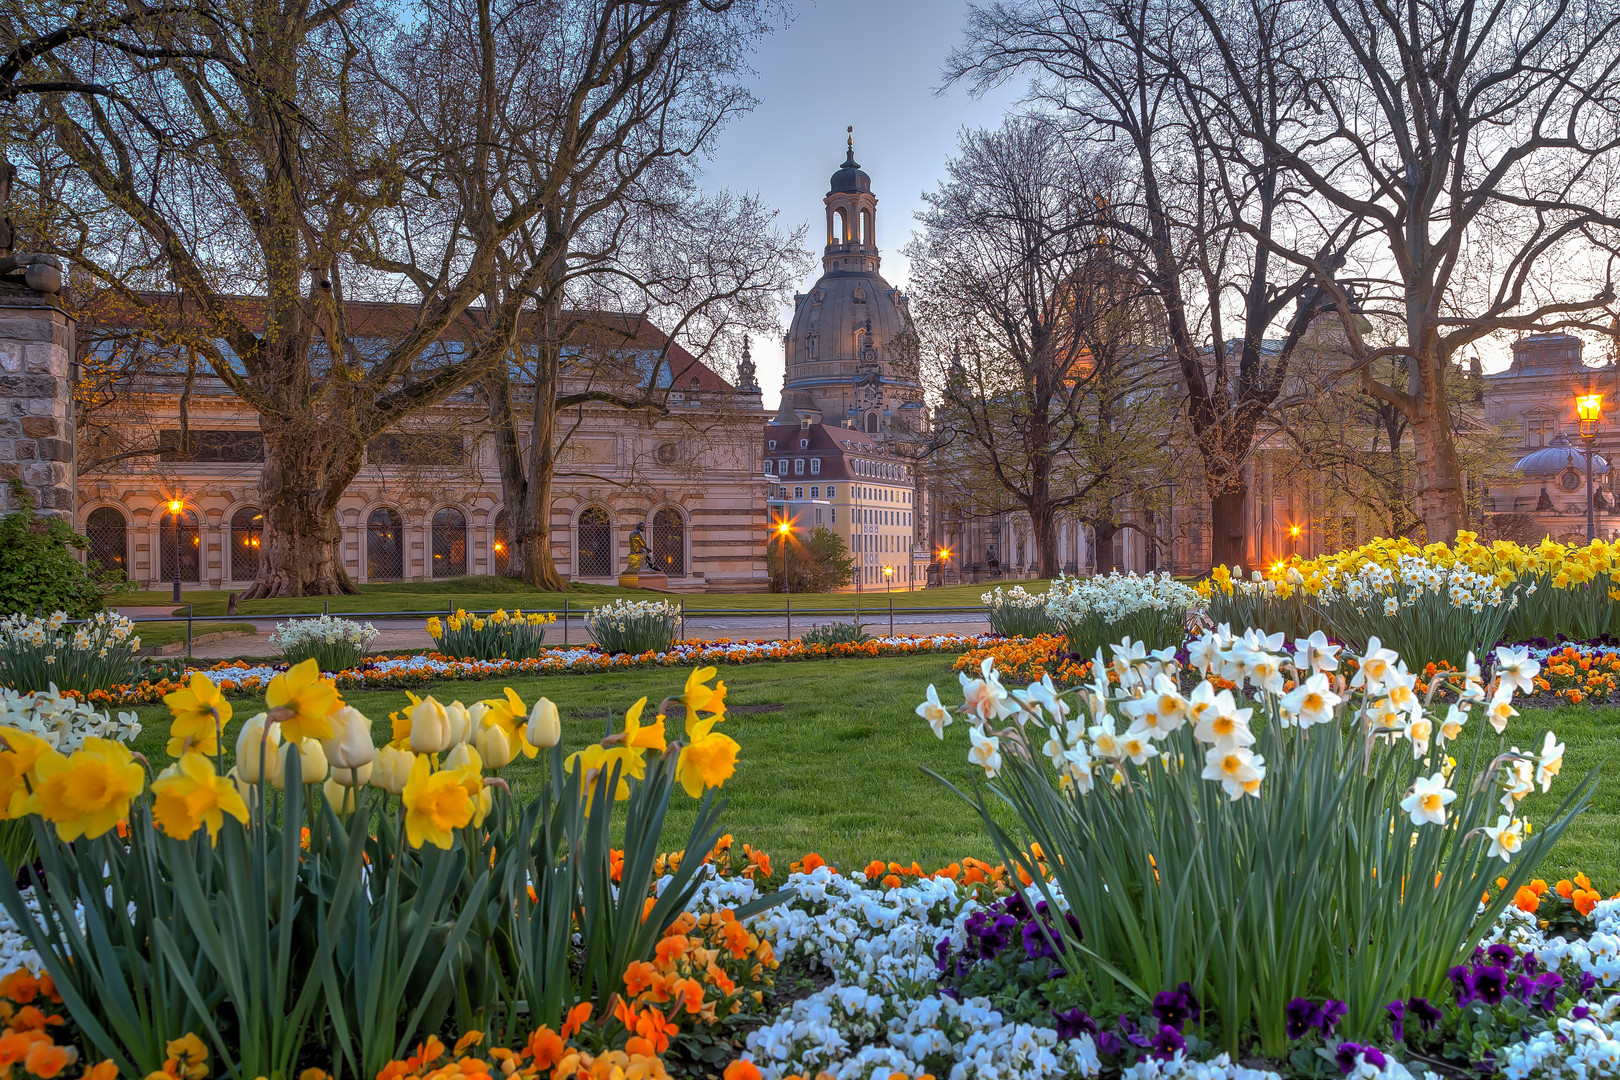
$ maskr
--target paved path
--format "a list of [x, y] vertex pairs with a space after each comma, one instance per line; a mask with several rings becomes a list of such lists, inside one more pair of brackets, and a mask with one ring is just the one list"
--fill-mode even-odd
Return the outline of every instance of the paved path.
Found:
[[[780, 614], [740, 616], [706, 616], [696, 612], [686, 619], [685, 636], [709, 639], [782, 639], [788, 636], [787, 620]], [[273, 656], [276, 652], [268, 640], [277, 623], [288, 619], [242, 617], [230, 621], [255, 625], [259, 633], [196, 644], [191, 655], [202, 660]], [[918, 614], [895, 614], [894, 621], [895, 634], [988, 633], [990, 628], [986, 620], [962, 613]], [[429, 648], [432, 643], [421, 620], [370, 619], [379, 632], [371, 648], [376, 652], [393, 652]], [[867, 633], [880, 636], [890, 632], [887, 609], [863, 612], [861, 621]], [[818, 624], [842, 620], [842, 616], [794, 617], [791, 630], [795, 638]], [[567, 640], [573, 644], [590, 640], [582, 618], [572, 618], [567, 628]], [[131, 617], [167, 617], [172, 608], [122, 607], [123, 613]], [[551, 642], [562, 642], [565, 630], [561, 622], [549, 629], [547, 639]], [[197, 622], [194, 630], [199, 636], [208, 632], [211, 623]]]

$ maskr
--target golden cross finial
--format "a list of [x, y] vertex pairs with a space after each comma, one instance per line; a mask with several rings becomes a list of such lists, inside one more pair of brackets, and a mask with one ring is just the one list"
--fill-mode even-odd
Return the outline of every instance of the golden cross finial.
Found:
[[853, 126], [851, 125], [846, 127], [846, 132], [848, 133], [847, 144], [848, 148], [852, 151], [853, 145], [853, 137], [852, 139]]

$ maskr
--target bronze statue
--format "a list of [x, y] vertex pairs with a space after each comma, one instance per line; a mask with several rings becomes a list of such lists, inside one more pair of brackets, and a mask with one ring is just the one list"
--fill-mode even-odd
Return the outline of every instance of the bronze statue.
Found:
[[630, 552], [627, 559], [626, 574], [639, 572], [646, 560], [647, 548], [643, 533], [646, 524], [644, 520], [636, 525], [629, 539]]

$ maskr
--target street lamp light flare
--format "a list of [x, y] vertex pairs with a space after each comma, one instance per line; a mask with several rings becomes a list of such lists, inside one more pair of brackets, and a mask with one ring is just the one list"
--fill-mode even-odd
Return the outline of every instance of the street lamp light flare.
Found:
[[1576, 396], [1576, 409], [1578, 417], [1583, 423], [1594, 423], [1602, 419], [1602, 393], [1590, 393]]

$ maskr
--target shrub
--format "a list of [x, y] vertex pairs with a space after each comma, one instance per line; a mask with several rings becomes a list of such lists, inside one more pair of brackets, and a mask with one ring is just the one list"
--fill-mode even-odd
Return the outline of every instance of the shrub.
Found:
[[588, 629], [599, 646], [608, 653], [638, 655], [648, 652], [667, 652], [674, 643], [680, 619], [680, 607], [667, 601], [631, 601], [621, 599], [592, 610], [585, 620]]
[[[1470, 960], [1479, 941], [1594, 791], [1595, 769], [1531, 833], [1520, 806], [1539, 781], [1545, 791], [1561, 767], [1563, 748], [1549, 732], [1538, 753], [1488, 742], [1487, 723], [1503, 731], [1514, 689], [1528, 689], [1537, 666], [1525, 653], [1498, 652], [1496, 684], [1488, 695], [1475, 667], [1448, 679], [1458, 708], [1432, 714], [1400, 659], [1384, 648], [1363, 656], [1344, 700], [1334, 691], [1339, 651], [1322, 637], [1298, 643], [1294, 659], [1280, 653], [1283, 639], [1250, 632], [1238, 639], [1208, 633], [1192, 645], [1193, 668], [1205, 678], [1184, 698], [1178, 666], [1116, 645], [1111, 670], [1071, 702], [1040, 684], [1010, 695], [988, 661], [982, 679], [963, 679], [974, 761], [994, 780], [987, 794], [956, 791], [977, 808], [1001, 857], [1031, 881], [1050, 909], [1069, 913], [1033, 931], [1067, 971], [1065, 989], [1094, 1013], [1107, 1014], [1182, 984], [1206, 1007], [1202, 1026], [1237, 1057], [1252, 1039], [1267, 1059], [1288, 1057], [1287, 1006], [1296, 999], [1347, 1002], [1341, 1037], [1368, 1040], [1377, 1034], [1388, 1001], [1443, 997], [1451, 967]], [[952, 715], [931, 699], [917, 709], [941, 736]], [[1210, 681], [1217, 677], [1249, 690], [1253, 707]], [[1016, 834], [1000, 815], [1004, 804], [1017, 814]]]
[[1152, 649], [1177, 648], [1185, 639], [1188, 616], [1204, 604], [1196, 592], [1163, 573], [1143, 575], [1114, 573], [1088, 578], [1057, 578], [1047, 594], [1046, 612], [1068, 639], [1070, 651], [1089, 657], [1107, 645], [1127, 637]]
[[826, 646], [849, 643], [858, 643], [871, 640], [871, 636], [864, 632], [864, 626], [858, 622], [833, 622], [820, 625], [803, 634], [801, 640], [806, 645], [817, 645]]
[[556, 616], [535, 612], [525, 613], [518, 609], [508, 614], [503, 608], [486, 617], [470, 615], [462, 609], [442, 622], [436, 615], [429, 619], [426, 627], [438, 651], [451, 658], [487, 660], [503, 658], [517, 660], [536, 658], [544, 652], [544, 639], [547, 625], [555, 621]]
[[139, 682], [144, 664], [139, 654], [140, 638], [134, 634], [134, 624], [123, 615], [101, 611], [82, 624], [69, 626], [66, 612], [58, 611], [43, 619], [13, 614], [0, 619], [0, 685], [28, 694], [50, 688], [87, 695], [93, 691], [105, 691]]
[[363, 624], [327, 615], [316, 618], [296, 620], [284, 624], [278, 623], [269, 640], [271, 645], [280, 650], [289, 665], [293, 665], [308, 659], [314, 659], [319, 669], [326, 672], [344, 671], [357, 665], [379, 632], [369, 623]]
[[23, 502], [21, 508], [0, 518], [0, 613], [37, 613], [43, 611], [63, 611], [71, 619], [83, 619], [103, 610], [107, 598], [134, 587], [120, 573], [113, 577], [87, 567], [73, 553], [88, 549], [88, 541], [61, 518], [37, 516], [26, 490], [13, 481], [12, 494]]
[[1030, 594], [1021, 586], [1015, 586], [1005, 593], [1000, 586], [981, 595], [981, 600], [985, 605], [988, 620], [994, 633], [1006, 637], [1034, 638], [1054, 633], [1057, 628], [1047, 610], [1047, 595]]
[[772, 537], [768, 552], [768, 565], [772, 592], [804, 593], [828, 592], [849, 585], [854, 579], [855, 561], [842, 537], [824, 526], [816, 526], [800, 541], [794, 536], [785, 541], [789, 549], [786, 561], [789, 580], [785, 589], [783, 574], [783, 542], [779, 535]]

